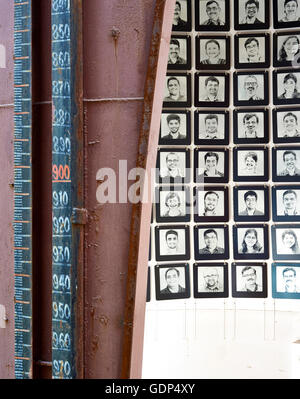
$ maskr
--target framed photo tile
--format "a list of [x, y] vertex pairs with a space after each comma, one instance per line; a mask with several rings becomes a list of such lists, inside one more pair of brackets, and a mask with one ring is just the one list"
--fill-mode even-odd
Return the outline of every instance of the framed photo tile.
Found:
[[300, 238], [300, 225], [284, 224], [278, 225], [273, 225], [271, 229], [272, 237], [273, 260], [299, 260], [300, 252], [299, 244]]
[[285, 67], [290, 66], [299, 67], [300, 55], [300, 31], [292, 31], [294, 32], [289, 32], [275, 33], [273, 36], [273, 65], [276, 67]]
[[232, 264], [231, 271], [232, 269], [232, 296], [239, 298], [267, 298], [267, 263], [238, 262]]
[[191, 31], [192, 24], [192, 20], [191, 1], [193, 0], [177, 0], [175, 4], [174, 16], [173, 17], [172, 31], [188, 32]]
[[269, 113], [268, 109], [254, 108], [248, 108], [246, 109], [235, 109], [233, 112], [233, 126], [234, 144], [267, 144], [269, 141]]
[[189, 265], [182, 263], [176, 263], [178, 264], [173, 264], [155, 265], [155, 281], [156, 299], [161, 300], [182, 299], [190, 297], [190, 284]]
[[233, 180], [239, 182], [260, 182], [269, 180], [268, 155], [268, 148], [258, 147], [234, 147], [233, 152]]
[[272, 187], [272, 203], [273, 217], [273, 221], [278, 222], [300, 222], [300, 185], [277, 185]]
[[198, 225], [194, 227], [194, 238], [195, 260], [220, 260], [229, 259], [229, 246], [228, 225]]
[[270, 25], [270, 9], [269, 0], [234, 0], [234, 4], [235, 14], [234, 22], [235, 30], [257, 30], [268, 29]]
[[221, 107], [225, 108], [229, 106], [229, 81], [230, 75], [227, 73], [214, 73], [195, 73], [195, 107]]
[[215, 31], [213, 32], [230, 31], [230, 0], [213, 0], [215, 1], [207, 0], [195, 0], [195, 27], [196, 31]]
[[229, 153], [228, 149], [220, 148], [216, 148], [202, 149], [196, 148], [194, 154], [194, 178], [195, 182], [200, 183], [227, 183], [229, 179]]
[[171, 261], [190, 260], [190, 247], [189, 226], [181, 225], [169, 225], [167, 226], [156, 226], [155, 231], [155, 245], [156, 261]]
[[275, 105], [300, 104], [300, 70], [291, 69], [289, 70], [273, 70], [273, 101]]
[[273, 11], [274, 29], [285, 29], [289, 28], [300, 27], [300, 12], [299, 7], [298, 0], [273, 0]]
[[268, 225], [258, 224], [241, 224], [239, 225], [233, 225], [233, 237], [234, 259], [269, 259]]
[[194, 114], [194, 141], [196, 145], [209, 145], [213, 146], [218, 145], [229, 145], [229, 112], [225, 110], [221, 111], [216, 110], [212, 111], [209, 110], [201, 111], [196, 110]]
[[151, 298], [151, 271], [150, 267], [148, 267], [147, 280], [147, 287], [146, 298], [146, 302], [150, 302]]
[[269, 190], [268, 186], [256, 185], [247, 186], [243, 185], [244, 186], [235, 186], [233, 190], [234, 196], [234, 220], [241, 222], [264, 222], [269, 221]]
[[269, 34], [265, 33], [253, 33], [251, 34], [237, 34], [234, 36], [235, 52], [235, 69], [249, 69], [270, 68], [270, 38]]
[[165, 84], [165, 89], [163, 101], [163, 108], [191, 107], [191, 74], [175, 73], [167, 73]]
[[240, 71], [238, 72], [234, 72], [233, 76], [234, 82], [234, 106], [256, 106], [269, 105], [269, 96], [268, 71]]
[[160, 223], [189, 222], [191, 213], [190, 191], [188, 186], [177, 187], [179, 186], [171, 186], [169, 187], [156, 187], [155, 193], [156, 195], [155, 201], [156, 205], [156, 221]]
[[168, 70], [187, 70], [191, 69], [191, 36], [186, 36], [172, 35], [170, 41], [169, 49], [168, 64], [167, 66]]
[[194, 295], [195, 298], [228, 298], [228, 264], [224, 262], [225, 263], [195, 263], [193, 266]]
[[157, 160], [156, 181], [159, 183], [188, 183], [190, 180], [190, 151], [186, 148], [164, 148], [158, 150], [157, 155]]
[[300, 182], [300, 146], [282, 146], [278, 147], [272, 147], [272, 173], [274, 182]]
[[272, 264], [272, 297], [282, 299], [300, 299], [300, 263], [283, 263], [279, 262]]
[[226, 70], [230, 69], [230, 36], [223, 36], [201, 35], [196, 37], [196, 68], [200, 70]]
[[300, 143], [300, 108], [277, 108], [273, 110], [273, 143]]
[[202, 186], [200, 187], [195, 187], [194, 190], [195, 205], [194, 210], [194, 221], [198, 223], [199, 222], [208, 222], [212, 223], [219, 222], [227, 222], [229, 219], [228, 186]]
[[159, 140], [159, 145], [168, 145], [172, 146], [181, 145], [191, 145], [191, 115], [190, 111], [180, 110], [163, 110], [161, 117], [160, 133]]

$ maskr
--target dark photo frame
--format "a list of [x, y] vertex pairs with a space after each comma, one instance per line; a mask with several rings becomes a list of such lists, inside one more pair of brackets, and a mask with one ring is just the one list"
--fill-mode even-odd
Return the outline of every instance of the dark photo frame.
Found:
[[196, 69], [201, 70], [226, 70], [230, 69], [231, 52], [230, 51], [230, 36], [225, 36], [201, 35], [196, 37]]
[[272, 113], [273, 121], [273, 142], [282, 144], [287, 143], [300, 143], [300, 108], [275, 108]]
[[148, 261], [151, 261], [152, 255], [152, 226], [150, 226], [150, 233], [149, 246]]
[[288, 3], [292, 3], [294, 0], [287, 0], [286, 2], [282, 0], [273, 0], [273, 13], [274, 29], [286, 29], [291, 28], [300, 27], [300, 11], [299, 6], [295, 8], [294, 6], [288, 8]]
[[[204, 149], [196, 148], [194, 152], [194, 181], [197, 183], [227, 183], [229, 179], [229, 150], [225, 148], [212, 148]], [[201, 162], [199, 162], [199, 158], [201, 158]], [[206, 172], [210, 169], [210, 173]], [[221, 166], [220, 162], [223, 161]], [[213, 176], [214, 171], [215, 176]], [[211, 173], [212, 175], [208, 175]]]
[[234, 36], [235, 58], [235, 69], [249, 69], [270, 68], [270, 35], [267, 33], [252, 33], [250, 34], [237, 34]]
[[[299, 66], [300, 56], [300, 31], [294, 31], [292, 32], [281, 32], [273, 34], [273, 63], [274, 67], [284, 67]], [[298, 46], [298, 52], [296, 50]]]
[[250, 147], [234, 147], [233, 152], [233, 180], [237, 182], [265, 182], [269, 180], [269, 159], [268, 148], [260, 147]]
[[261, 6], [262, 0], [234, 0], [234, 8], [235, 12], [234, 19], [234, 24], [235, 30], [262, 30], [270, 28], [270, 7], [269, 0], [264, 0], [264, 8], [263, 12]]
[[[211, 0], [195, 0], [195, 31], [219, 32], [230, 31], [230, 0], [218, 0], [211, 2]], [[210, 4], [207, 6], [208, 2]]]
[[196, 110], [194, 113], [194, 141], [196, 145], [209, 145], [213, 146], [218, 145], [229, 145], [229, 111], [221, 111], [217, 110], [213, 111], [208, 110], [202, 111]]
[[267, 298], [267, 288], [268, 284], [267, 277], [267, 264], [265, 263], [236, 262], [231, 264], [232, 278], [232, 297], [239, 298]]
[[300, 225], [294, 224], [282, 224], [278, 225], [272, 225], [271, 228], [272, 239], [273, 259], [276, 260], [294, 260], [296, 261], [300, 259], [300, 249], [299, 245], [300, 239]]
[[241, 186], [235, 186], [233, 190], [234, 204], [234, 220], [238, 222], [265, 222], [269, 221], [270, 217], [269, 206], [269, 187], [261, 185], [245, 185]]
[[233, 73], [234, 99], [234, 105], [237, 106], [265, 106], [269, 105], [269, 92], [268, 71], [258, 71], [241, 71]]
[[194, 220], [196, 223], [201, 222], [207, 222], [211, 223], [220, 222], [228, 222], [229, 218], [229, 191], [227, 186], [203, 186], [201, 187], [194, 187], [194, 196], [195, 200], [194, 213]]
[[146, 298], [146, 302], [150, 302], [151, 298], [151, 270], [149, 266], [148, 265], [147, 280], [147, 285]]
[[161, 116], [161, 120], [159, 141], [159, 145], [168, 145], [172, 146], [181, 145], [191, 145], [191, 112], [187, 110], [163, 110]]
[[193, 266], [194, 296], [196, 298], [226, 298], [229, 296], [228, 287], [228, 263], [195, 263]]
[[163, 101], [163, 108], [174, 108], [181, 107], [185, 108], [190, 107], [192, 103], [191, 94], [191, 73], [167, 73], [166, 78], [165, 89]]
[[282, 146], [278, 147], [272, 147], [272, 177], [274, 182], [300, 182], [300, 146]]
[[[276, 70], [273, 71], [273, 101], [275, 105], [279, 105], [300, 104], [300, 69], [294, 69]], [[293, 92], [290, 91], [293, 90]]]
[[[175, 32], [187, 32], [191, 31], [192, 25], [192, 18], [191, 1], [193, 0], [176, 0], [174, 14], [173, 18], [172, 31]], [[176, 24], [174, 24], [175, 20], [176, 18]], [[179, 8], [178, 6], [178, 2], [180, 6]]]
[[191, 70], [191, 37], [188, 35], [184, 36], [180, 35], [172, 35], [170, 40], [168, 62], [167, 69], [171, 71], [176, 70]]
[[277, 185], [272, 187], [272, 201], [273, 221], [278, 222], [288, 222], [292, 223], [296, 222], [300, 222], [300, 185]]
[[233, 128], [234, 144], [267, 144], [269, 141], [269, 109], [253, 108], [248, 108], [246, 109], [235, 109], [233, 112]]
[[282, 299], [300, 299], [300, 263], [283, 263], [279, 262], [277, 263], [272, 263], [272, 297]]
[[156, 216], [156, 221], [159, 223], [166, 223], [189, 222], [191, 217], [190, 188], [187, 186], [171, 186], [169, 187], [156, 187], [155, 192]]
[[[157, 153], [156, 180], [159, 183], [189, 183], [190, 179], [190, 152], [188, 148], [159, 148]], [[161, 156], [166, 153], [165, 157]]]
[[229, 259], [229, 240], [228, 225], [195, 225], [194, 228], [194, 240], [195, 260], [222, 260]]
[[233, 241], [234, 259], [238, 259], [242, 260], [247, 259], [251, 260], [260, 259], [268, 259], [269, 257], [268, 227], [268, 225], [262, 224], [237, 224], [233, 226]]
[[[154, 271], [155, 269], [155, 283], [156, 299], [160, 300], [181, 299], [190, 298], [190, 278], [189, 265], [182, 263], [178, 263], [176, 264], [172, 264], [156, 265]], [[178, 292], [172, 292], [174, 288], [178, 290]]]
[[201, 73], [199, 72], [194, 75], [195, 79], [195, 97], [194, 101], [196, 107], [209, 107], [216, 108], [221, 107], [225, 108], [229, 106], [229, 95], [230, 85], [229, 87], [230, 74], [225, 72], [225, 73], [216, 72], [216, 73], [203, 72]]
[[185, 225], [166, 225], [162, 226], [155, 226], [155, 252], [157, 261], [173, 261], [190, 260], [190, 241], [189, 226]]

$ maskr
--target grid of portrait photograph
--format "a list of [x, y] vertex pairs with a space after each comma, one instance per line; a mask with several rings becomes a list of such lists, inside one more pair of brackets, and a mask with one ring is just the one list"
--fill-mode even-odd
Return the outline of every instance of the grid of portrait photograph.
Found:
[[149, 257], [147, 301], [195, 298], [261, 298], [300, 299], [300, 0], [176, 0], [165, 82], [158, 145]]

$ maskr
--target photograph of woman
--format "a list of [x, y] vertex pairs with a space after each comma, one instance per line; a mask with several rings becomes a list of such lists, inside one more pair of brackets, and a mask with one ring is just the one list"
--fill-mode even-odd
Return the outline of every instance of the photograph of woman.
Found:
[[257, 165], [258, 157], [256, 152], [250, 151], [245, 155], [244, 160], [244, 166], [242, 170], [241, 170], [239, 174], [242, 175], [249, 176], [257, 174]]
[[263, 253], [263, 246], [259, 243], [258, 238], [257, 230], [249, 228], [251, 229], [247, 229], [244, 235], [242, 243], [240, 248], [239, 249], [239, 253], [242, 254], [252, 254]]
[[227, 64], [225, 59], [221, 57], [221, 49], [220, 44], [217, 40], [213, 39], [206, 41], [205, 47], [205, 51], [206, 57], [200, 61], [200, 64], [205, 65], [215, 65], [219, 64], [223, 65]]
[[284, 92], [278, 96], [279, 101], [280, 100], [293, 99], [299, 99], [300, 97], [300, 93], [297, 88], [297, 85], [298, 81], [296, 76], [292, 73], [288, 73], [288, 74], [284, 76], [283, 83]]
[[278, 61], [282, 63], [291, 62], [297, 59], [297, 58], [300, 54], [300, 41], [298, 36], [294, 35], [291, 35], [286, 37], [281, 46], [279, 50], [278, 57]]
[[299, 247], [297, 236], [293, 230], [289, 229], [290, 230], [284, 230], [282, 234], [281, 233], [281, 238], [282, 242], [281, 249], [278, 250], [278, 253], [287, 254], [300, 254]]
[[162, 216], [165, 217], [174, 217], [183, 216], [183, 214], [180, 208], [181, 204], [180, 198], [178, 194], [175, 192], [169, 192], [166, 197], [165, 202], [165, 203], [167, 210]]

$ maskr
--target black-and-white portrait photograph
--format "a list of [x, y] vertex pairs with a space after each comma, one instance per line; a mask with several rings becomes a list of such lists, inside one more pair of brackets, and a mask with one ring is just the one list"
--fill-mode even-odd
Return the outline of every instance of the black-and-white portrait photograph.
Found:
[[155, 198], [156, 208], [156, 221], [160, 223], [186, 222], [190, 222], [190, 217], [191, 211], [190, 206], [190, 196], [189, 187], [185, 186], [182, 187], [173, 186], [169, 187], [156, 187], [156, 194]]
[[196, 199], [196, 203], [194, 209], [194, 222], [227, 222], [229, 218], [228, 187], [215, 186], [195, 187], [194, 190], [194, 198]]
[[156, 178], [157, 182], [162, 183], [188, 183], [190, 179], [190, 152], [186, 149], [175, 149], [169, 148], [167, 149], [162, 149], [158, 150], [157, 159], [157, 165]]
[[234, 181], [269, 181], [268, 160], [268, 149], [259, 147], [235, 147], [233, 150], [233, 175]]
[[233, 111], [234, 141], [235, 144], [267, 144], [269, 141], [269, 114], [268, 109], [258, 109], [254, 108], [252, 109], [236, 109]]
[[194, 298], [224, 298], [228, 297], [228, 263], [195, 263], [193, 266]]
[[162, 145], [189, 145], [191, 142], [191, 116], [190, 111], [177, 110], [173, 111], [162, 110], [160, 131], [159, 144]]
[[162, 265], [155, 265], [155, 270], [156, 300], [178, 299], [189, 298], [190, 296], [190, 282], [189, 269], [188, 264], [166, 264]]
[[206, 70], [216, 69], [226, 70], [230, 69], [230, 36], [201, 36], [203, 35], [196, 37], [196, 68], [202, 70]]
[[268, 74], [268, 72], [260, 72], [256, 71], [250, 72], [234, 72], [233, 79], [234, 77], [234, 106], [266, 105], [270, 104], [269, 103]]
[[195, 0], [195, 27], [196, 31], [216, 31], [214, 32], [223, 31], [229, 31], [230, 27], [230, 0]]
[[189, 227], [184, 225], [170, 225], [166, 226], [156, 226], [155, 231], [155, 243], [156, 261], [189, 260], [190, 256]]
[[279, 225], [273, 225], [271, 230], [272, 234], [273, 259], [277, 260], [299, 260], [300, 250], [299, 246], [300, 234], [300, 225], [286, 224]]
[[300, 263], [272, 263], [272, 298], [291, 299], [300, 299]]
[[235, 19], [234, 23], [235, 27], [235, 30], [255, 30], [268, 29], [270, 25], [269, 6], [269, 0], [234, 0], [235, 12]]
[[276, 147], [272, 148], [272, 163], [273, 177], [273, 181], [278, 182], [287, 182], [300, 181], [300, 147]]
[[278, 67], [285, 66], [295, 66], [295, 67], [299, 66], [300, 56], [300, 32], [287, 32], [283, 33], [274, 34], [273, 39], [273, 52], [274, 60], [273, 58], [274, 66]]
[[273, 186], [272, 189], [273, 220], [280, 222], [293, 222], [300, 221], [300, 185], [282, 185], [278, 186]]
[[300, 104], [300, 71], [293, 69], [290, 70], [280, 71], [273, 71], [273, 100], [276, 105], [280, 104], [284, 105], [285, 104]]
[[190, 74], [175, 74], [167, 73], [166, 79], [164, 96], [163, 103], [163, 107], [167, 108], [182, 107], [191, 107], [191, 78]]
[[215, 73], [209, 75], [205, 73], [195, 73], [195, 105], [198, 107], [228, 107], [229, 103], [229, 73]]
[[187, 32], [191, 30], [191, 0], [176, 0], [174, 13], [173, 20], [172, 30], [175, 31]]
[[234, 258], [237, 259], [269, 259], [268, 230], [267, 225], [257, 224], [243, 224], [241, 225], [233, 225], [233, 236]]
[[239, 34], [235, 35], [234, 39], [235, 43], [235, 68], [238, 69], [261, 68], [268, 68], [270, 65], [270, 39], [269, 34], [263, 33], [256, 33], [254, 34]]
[[229, 174], [229, 153], [227, 149], [210, 148], [209, 150], [195, 149], [194, 160], [194, 169], [195, 177], [194, 175], [195, 182], [202, 183], [224, 183], [228, 182]]
[[268, 186], [234, 186], [234, 220], [237, 221], [249, 222], [262, 221], [269, 221], [269, 191]]
[[146, 298], [146, 302], [150, 302], [151, 298], [151, 271], [150, 267], [148, 267], [147, 280], [147, 287]]
[[285, 108], [283, 109], [273, 109], [273, 141], [276, 143], [300, 143], [300, 108]]
[[168, 67], [167, 65], [168, 70], [189, 70], [191, 67], [191, 36], [178, 36], [172, 35], [170, 41], [169, 50], [168, 63]]
[[194, 114], [194, 140], [196, 145], [229, 145], [229, 111], [196, 111]]
[[258, 263], [238, 262], [232, 264], [232, 297], [257, 298], [267, 298], [267, 263]]
[[203, 226], [199, 225], [194, 227], [194, 237], [195, 259], [198, 260], [209, 260], [207, 259], [216, 260], [220, 259], [224, 260], [229, 258], [229, 250], [228, 225], [207, 225]]
[[273, 6], [274, 18], [274, 27], [275, 29], [295, 27], [300, 27], [300, 19], [299, 0], [274, 0]]

